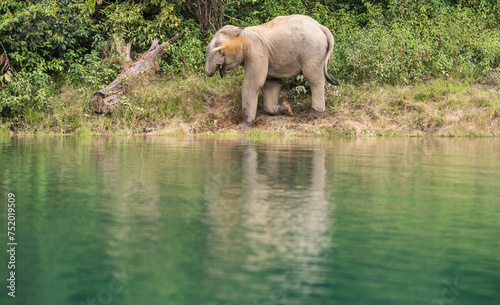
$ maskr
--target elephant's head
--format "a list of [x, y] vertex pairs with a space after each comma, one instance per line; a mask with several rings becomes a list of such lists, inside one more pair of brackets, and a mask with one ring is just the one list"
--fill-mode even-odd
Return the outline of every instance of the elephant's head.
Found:
[[241, 35], [242, 28], [229, 25], [226, 25], [217, 32], [207, 47], [206, 52], [207, 58], [205, 70], [207, 76], [212, 77], [219, 70], [221, 78], [225, 75], [227, 71], [243, 63], [244, 53], [248, 45], [248, 38]]

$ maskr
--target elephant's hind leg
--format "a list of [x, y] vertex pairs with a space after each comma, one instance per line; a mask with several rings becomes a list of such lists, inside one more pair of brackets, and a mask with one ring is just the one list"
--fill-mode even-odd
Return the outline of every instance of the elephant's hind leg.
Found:
[[311, 90], [311, 102], [309, 112], [309, 116], [316, 118], [322, 117], [326, 115], [325, 108], [325, 83], [326, 79], [324, 73], [325, 61], [323, 61], [327, 59], [317, 58], [308, 58], [303, 64], [303, 74], [305, 78], [308, 82], [310, 86]]
[[281, 79], [267, 79], [262, 89], [264, 109], [265, 112], [272, 115], [279, 114], [279, 108], [278, 103], [279, 95], [281, 88], [282, 84]]
[[262, 89], [264, 109], [265, 112], [270, 115], [274, 115], [285, 114], [292, 115], [293, 113], [288, 103], [280, 105], [278, 103], [279, 99], [279, 95], [281, 88], [282, 84], [281, 79], [267, 79]]
[[322, 75], [317, 75], [317, 74], [311, 77], [305, 79], [309, 80], [308, 81], [311, 88], [311, 103], [309, 113], [310, 116], [316, 118], [325, 116], [325, 77]]

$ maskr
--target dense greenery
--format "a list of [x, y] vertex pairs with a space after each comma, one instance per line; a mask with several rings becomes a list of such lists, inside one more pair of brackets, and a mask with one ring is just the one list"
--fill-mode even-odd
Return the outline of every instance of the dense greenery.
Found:
[[[178, 32], [182, 37], [161, 60], [161, 73], [182, 76], [191, 73], [202, 73], [205, 59], [204, 50], [214, 31], [224, 24], [232, 24], [245, 27], [266, 22], [279, 15], [298, 14], [309, 15], [330, 29], [334, 35], [336, 42], [330, 73], [343, 82], [352, 83], [413, 84], [430, 79], [455, 77], [472, 82], [498, 82], [500, 71], [500, 0], [370, 0], [329, 0], [319, 1], [297, 0], [278, 1], [274, 0], [134, 0], [123, 1], [100, 0], [0, 0], [0, 115], [5, 123], [14, 124], [25, 117], [28, 109], [49, 112], [54, 109], [53, 99], [65, 85], [87, 93], [109, 83], [121, 69], [113, 51], [113, 37], [117, 37], [132, 44], [133, 55], [146, 51], [155, 37], [166, 40]], [[301, 82], [300, 78], [290, 83], [294, 86]]]

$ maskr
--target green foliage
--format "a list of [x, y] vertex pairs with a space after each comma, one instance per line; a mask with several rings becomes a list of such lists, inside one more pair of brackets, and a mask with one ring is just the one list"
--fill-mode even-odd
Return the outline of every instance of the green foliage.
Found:
[[82, 57], [71, 50], [64, 55], [65, 60], [70, 63], [68, 69], [64, 74], [64, 78], [66, 83], [78, 86], [80, 86], [82, 90], [89, 90], [87, 89], [97, 90], [107, 85], [119, 74], [121, 67], [116, 64], [112, 64], [108, 61], [101, 60], [98, 51], [93, 51], [89, 54], [87, 54]]
[[387, 22], [377, 8], [369, 7], [366, 14], [373, 17], [366, 26], [352, 25], [348, 27], [342, 26], [336, 29], [334, 36], [337, 42], [331, 67], [331, 73], [344, 80], [357, 82], [374, 81], [385, 83], [408, 83], [435, 77], [448, 76], [455, 73], [461, 74], [475, 72], [486, 75], [494, 70], [498, 70], [500, 57], [500, 31], [491, 29], [485, 20], [476, 18], [477, 10], [464, 7], [442, 7], [433, 12], [428, 1], [417, 7], [411, 2], [394, 2], [390, 9], [393, 19]]
[[100, 8], [99, 13], [102, 17], [97, 26], [99, 30], [109, 36], [115, 34], [119, 34], [126, 42], [130, 42], [135, 46], [142, 48], [149, 48], [150, 44], [155, 38], [159, 38], [163, 40], [167, 39], [173, 35], [175, 28], [177, 28], [181, 20], [178, 16], [179, 13], [178, 6], [170, 1], [152, 0], [144, 1], [122, 1], [110, 3]]
[[95, 0], [33, 0], [23, 1], [7, 0], [0, 3], [0, 36], [14, 67], [20, 69], [41, 69], [47, 71], [63, 71], [64, 61], [60, 58], [67, 50], [72, 49], [81, 53], [85, 51], [85, 46], [89, 44], [92, 32], [92, 24], [91, 15], [94, 10]]
[[204, 37], [204, 33], [191, 21], [183, 21], [179, 27], [182, 32], [180, 39], [176, 43], [170, 52], [166, 54], [160, 65], [162, 70], [168, 74], [184, 74], [193, 71], [203, 73], [206, 58], [205, 53], [206, 46], [208, 43]]
[[[181, 37], [161, 61], [161, 68], [164, 72], [179, 74], [188, 71], [202, 72], [205, 59], [204, 49], [212, 33], [206, 30], [215, 20], [240, 26], [250, 26], [264, 23], [279, 15], [300, 14], [309, 15], [331, 30], [336, 40], [336, 48], [330, 69], [331, 73], [344, 81], [396, 83], [407, 83], [429, 78], [454, 74], [479, 76], [498, 70], [500, 57], [500, 33], [498, 29], [500, 5], [498, 1], [473, 1], [451, 0], [427, 1], [421, 0], [401, 1], [397, 0], [371, 1], [364, 0], [324, 1], [290, 0], [286, 1], [266, 0], [239, 0], [186, 1], [136, 0], [109, 2], [86, 0], [42, 0], [18, 1], [3, 1], [0, 10], [3, 16], [0, 25], [0, 32], [10, 43], [5, 50], [14, 68], [39, 69], [46, 71], [68, 71], [73, 74], [63, 77], [70, 82], [75, 81], [76, 73], [85, 78], [89, 74], [82, 72], [91, 69], [107, 73], [103, 67], [95, 68], [99, 60], [95, 52], [102, 48], [98, 42], [109, 41], [116, 35], [132, 45], [135, 54], [144, 52], [155, 37], [165, 40], [180, 32]], [[79, 80], [89, 86], [98, 84], [99, 72], [93, 79]]]
[[8, 81], [6, 81], [5, 85], [0, 91], [0, 112], [1, 116], [4, 116], [17, 118], [22, 117], [24, 112], [28, 109], [44, 110], [51, 107], [51, 81], [48, 75], [39, 70], [31, 72], [22, 71], [18, 73], [12, 73]]

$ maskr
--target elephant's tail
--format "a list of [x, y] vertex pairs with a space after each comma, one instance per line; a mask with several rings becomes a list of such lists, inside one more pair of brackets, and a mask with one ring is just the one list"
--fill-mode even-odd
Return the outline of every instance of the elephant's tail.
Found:
[[324, 71], [325, 77], [328, 83], [332, 84], [332, 85], [336, 86], [340, 85], [340, 82], [335, 78], [328, 74], [328, 67], [331, 61], [333, 53], [334, 47], [334, 40], [333, 36], [329, 30], [326, 27], [322, 26], [322, 29], [327, 39], [328, 45], [328, 49], [326, 56]]
[[325, 71], [325, 75], [326, 79], [328, 82], [329, 83], [335, 86], [341, 85], [340, 84], [340, 82], [335, 78], [331, 76], [327, 73]]

